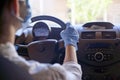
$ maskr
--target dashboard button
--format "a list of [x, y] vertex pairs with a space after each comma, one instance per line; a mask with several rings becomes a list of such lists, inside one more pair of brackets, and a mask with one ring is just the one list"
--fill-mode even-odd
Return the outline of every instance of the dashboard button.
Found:
[[99, 52], [97, 52], [97, 54], [96, 52], [94, 56], [95, 60], [95, 61], [99, 62], [103, 61], [104, 57], [103, 53]]

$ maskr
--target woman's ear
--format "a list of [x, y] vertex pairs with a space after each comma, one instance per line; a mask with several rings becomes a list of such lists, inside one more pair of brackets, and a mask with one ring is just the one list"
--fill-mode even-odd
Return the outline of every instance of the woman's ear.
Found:
[[19, 17], [20, 16], [19, 7], [19, 0], [13, 0], [13, 2], [11, 6], [12, 6], [12, 12], [15, 16]]

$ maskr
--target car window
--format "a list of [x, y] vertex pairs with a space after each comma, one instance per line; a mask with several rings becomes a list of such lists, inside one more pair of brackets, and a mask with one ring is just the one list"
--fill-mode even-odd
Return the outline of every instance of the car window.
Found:
[[30, 2], [32, 10], [32, 16], [41, 15], [49, 15], [57, 17], [61, 19], [66, 22], [69, 21], [73, 23], [74, 24], [81, 24], [92, 21], [106, 21], [111, 22], [115, 24], [119, 24], [120, 22], [120, 11], [119, 13], [120, 5], [120, 1], [118, 0], [37, 0], [37, 4], [35, 0], [30, 0]]

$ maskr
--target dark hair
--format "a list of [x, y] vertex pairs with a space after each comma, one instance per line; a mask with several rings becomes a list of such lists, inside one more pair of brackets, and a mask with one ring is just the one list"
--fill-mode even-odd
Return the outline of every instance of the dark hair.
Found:
[[3, 12], [5, 6], [9, 7], [10, 3], [14, 0], [1, 0], [0, 3], [0, 17]]

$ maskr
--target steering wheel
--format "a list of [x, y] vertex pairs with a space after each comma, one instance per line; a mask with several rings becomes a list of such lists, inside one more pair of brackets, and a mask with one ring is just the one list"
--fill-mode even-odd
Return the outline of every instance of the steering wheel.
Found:
[[66, 28], [66, 24], [61, 20], [55, 17], [46, 15], [42, 15], [40, 16], [36, 16], [32, 18], [31, 19], [32, 23], [33, 22], [40, 20], [46, 20], [54, 22], [60, 25], [62, 29], [65, 29]]
[[[57, 61], [59, 59], [57, 58], [59, 54], [56, 54], [56, 52], [59, 52], [55, 50], [57, 42], [58, 42], [56, 38], [51, 37], [49, 38], [48, 38], [44, 40], [42, 40], [34, 41], [29, 44], [28, 45], [28, 53], [30, 58], [36, 60], [40, 62], [47, 63], [45, 62], [49, 63], [53, 63]], [[36, 16], [32, 18], [31, 19], [32, 23], [33, 22], [44, 20], [47, 21], [45, 20], [50, 21], [56, 23], [61, 27], [60, 30], [62, 29], [62, 30], [66, 28], [66, 24], [61, 20], [55, 17], [46, 15], [42, 15], [40, 16]], [[58, 37], [57, 33], [58, 35], [59, 33], [58, 29], [56, 34], [54, 31], [53, 30], [54, 33], [52, 35], [53, 36], [57, 35], [58, 38], [60, 35]], [[49, 36], [50, 36], [52, 32], [52, 30], [50, 34]], [[58, 46], [57, 47], [58, 49]]]

